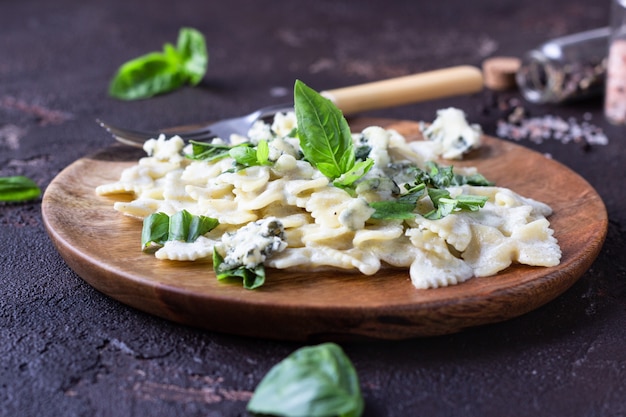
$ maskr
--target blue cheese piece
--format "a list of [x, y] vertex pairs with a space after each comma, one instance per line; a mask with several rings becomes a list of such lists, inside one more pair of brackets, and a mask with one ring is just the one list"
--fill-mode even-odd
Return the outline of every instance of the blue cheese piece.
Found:
[[340, 224], [354, 231], [362, 229], [365, 227], [365, 222], [371, 217], [375, 210], [369, 206], [368, 202], [363, 198], [356, 198], [351, 200], [340, 214], [338, 219]]
[[224, 261], [220, 268], [223, 270], [231, 270], [243, 266], [248, 269], [253, 269], [264, 262], [272, 253], [283, 251], [287, 246], [283, 224], [277, 219], [272, 217], [250, 223], [234, 232], [228, 232], [223, 235], [218, 249], [224, 258]]
[[437, 111], [437, 118], [428, 126], [422, 125], [422, 132], [425, 139], [433, 143], [435, 147], [434, 152], [439, 156], [446, 159], [462, 159], [463, 155], [471, 150], [479, 148], [481, 144], [482, 128], [477, 124], [469, 124], [466, 119], [466, 115], [462, 110], [451, 107], [446, 109], [441, 109]]

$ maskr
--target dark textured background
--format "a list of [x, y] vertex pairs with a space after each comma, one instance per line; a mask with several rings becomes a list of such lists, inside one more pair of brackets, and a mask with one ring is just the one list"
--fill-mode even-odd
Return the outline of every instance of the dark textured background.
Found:
[[[154, 1], [0, 0], [0, 175], [31, 175], [44, 189], [57, 173], [75, 160], [109, 145], [112, 140], [93, 122], [97, 117], [141, 128], [184, 124], [242, 113], [261, 105], [284, 101], [297, 77], [320, 90], [459, 64], [478, 65], [490, 55], [519, 55], [548, 38], [607, 25], [610, 2], [582, 0], [518, 1], [507, 0], [377, 1]], [[0, 416], [243, 416], [247, 398], [270, 367], [301, 345], [243, 338], [190, 329], [135, 311], [93, 290], [66, 266], [49, 241], [41, 219], [39, 202], [0, 205]], [[568, 106], [526, 106], [533, 115], [553, 114], [582, 120], [584, 113], [609, 136], [609, 145], [587, 148], [552, 140], [542, 144], [520, 143], [548, 154], [578, 172], [596, 188], [606, 203], [610, 220], [607, 242], [597, 261], [574, 287], [546, 306], [517, 319], [444, 337], [388, 343], [343, 344], [359, 373], [366, 403], [366, 416], [626, 416], [626, 285], [624, 227], [626, 221], [624, 181], [626, 152], [625, 129], [605, 125], [599, 99]], [[208, 72], [201, 86], [140, 102], [118, 102], [106, 96], [108, 81], [120, 63], [174, 41], [180, 26], [194, 26], [206, 35], [211, 58]], [[387, 117], [432, 120], [436, 109], [450, 105], [461, 108], [493, 136], [499, 113], [493, 108], [494, 95], [486, 93], [401, 107], [372, 113]]]

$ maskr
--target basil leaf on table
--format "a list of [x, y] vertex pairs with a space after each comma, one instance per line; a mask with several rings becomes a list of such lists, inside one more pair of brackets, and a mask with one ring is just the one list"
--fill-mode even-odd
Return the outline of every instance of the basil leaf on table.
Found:
[[37, 184], [32, 180], [24, 176], [10, 176], [8, 177], [0, 177], [0, 201], [7, 202], [20, 202], [38, 198], [41, 194], [41, 190]]
[[147, 98], [162, 93], [176, 89], [184, 84], [184, 75], [180, 73], [177, 60], [165, 54], [154, 52], [135, 59], [123, 65], [119, 70], [109, 87], [109, 93], [114, 97], [125, 100], [133, 100]]
[[179, 32], [177, 46], [167, 43], [163, 47], [163, 52], [151, 52], [127, 62], [120, 67], [109, 85], [109, 94], [116, 98], [124, 100], [134, 100], [148, 98], [163, 93], [175, 90], [185, 84], [195, 85], [199, 83], [204, 75], [208, 64], [208, 54], [204, 37], [200, 32], [191, 28], [182, 28]]
[[356, 371], [352, 363], [339, 346], [333, 343], [325, 343], [319, 345], [300, 348], [272, 368], [259, 384], [247, 406], [248, 411], [261, 414], [295, 417], [359, 417], [363, 414], [364, 404]]
[[187, 76], [190, 85], [197, 85], [202, 79], [206, 71], [208, 62], [208, 56], [204, 36], [196, 30], [188, 28], [183, 28], [180, 32], [177, 43], [177, 51], [180, 55], [182, 63], [183, 71]]

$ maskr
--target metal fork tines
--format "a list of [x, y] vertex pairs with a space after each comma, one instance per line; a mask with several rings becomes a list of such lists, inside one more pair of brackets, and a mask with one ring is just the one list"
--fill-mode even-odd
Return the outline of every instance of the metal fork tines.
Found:
[[265, 107], [257, 110], [247, 115], [222, 120], [192, 129], [165, 129], [161, 131], [143, 131], [119, 127], [105, 122], [101, 120], [97, 120], [98, 124], [112, 134], [117, 141], [133, 146], [140, 147], [148, 140], [154, 138], [158, 138], [160, 134], [165, 134], [169, 136], [177, 135], [187, 141], [191, 140], [198, 141], [209, 141], [218, 137], [228, 142], [231, 134], [247, 135], [249, 130], [256, 121], [275, 115], [277, 113], [293, 110], [293, 104], [281, 104]]

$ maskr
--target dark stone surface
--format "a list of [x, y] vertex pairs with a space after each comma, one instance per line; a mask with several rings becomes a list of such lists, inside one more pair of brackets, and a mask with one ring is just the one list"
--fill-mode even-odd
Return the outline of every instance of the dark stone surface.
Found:
[[[602, 26], [608, 22], [608, 3], [583, 0], [522, 1], [499, 0], [424, 2], [408, 1], [207, 1], [20, 1], [0, 3], [0, 175], [27, 174], [44, 187], [68, 164], [111, 143], [111, 139], [93, 122], [97, 117], [140, 128], [185, 124], [242, 113], [264, 104], [283, 101], [297, 77], [319, 90], [459, 64], [479, 65], [489, 55], [519, 55], [548, 38]], [[268, 369], [300, 345], [204, 332], [170, 323], [127, 307], [93, 290], [66, 266], [47, 238], [38, 203], [0, 204], [0, 416], [244, 416], [247, 398]], [[359, 373], [366, 403], [366, 416], [626, 416], [626, 245], [623, 237], [626, 218], [624, 129], [605, 124], [599, 99], [568, 106], [526, 106], [534, 115], [551, 114], [582, 119], [585, 113], [609, 136], [609, 144], [588, 149], [556, 141], [520, 143], [548, 154], [578, 172], [598, 190], [607, 205], [610, 223], [606, 244], [597, 261], [575, 286], [553, 302], [520, 318], [450, 336], [390, 343], [343, 344]], [[180, 26], [194, 26], [206, 35], [211, 56], [208, 72], [202, 85], [145, 101], [121, 103], [106, 96], [107, 82], [121, 62], [174, 41]], [[441, 100], [371, 113], [378, 116], [429, 120], [438, 108], [453, 105], [464, 109], [471, 120], [481, 123], [488, 134], [495, 134], [497, 114], [490, 105], [494, 97], [487, 92], [466, 97]]]

